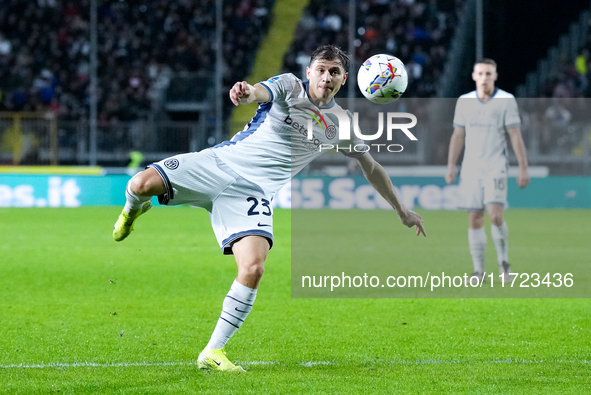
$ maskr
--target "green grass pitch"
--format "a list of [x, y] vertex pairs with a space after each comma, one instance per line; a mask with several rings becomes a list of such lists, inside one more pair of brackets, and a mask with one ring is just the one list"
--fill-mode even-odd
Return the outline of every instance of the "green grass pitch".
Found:
[[[385, 299], [291, 299], [290, 294], [290, 211], [275, 210], [275, 245], [270, 254], [254, 309], [227, 347], [229, 359], [241, 362], [248, 372], [238, 377], [197, 370], [196, 357], [207, 342], [220, 312], [222, 300], [235, 276], [234, 258], [221, 255], [205, 211], [188, 208], [156, 208], [138, 220], [134, 233], [122, 243], [112, 242], [111, 231], [120, 209], [115, 207], [72, 209], [0, 209], [0, 394], [76, 394], [97, 393], [154, 394], [229, 393], [442, 394], [463, 393], [486, 394], [591, 394], [591, 303], [589, 299]], [[505, 214], [514, 239], [527, 239], [530, 251], [514, 241], [510, 251], [525, 259], [560, 246], [556, 264], [573, 260], [589, 262], [589, 229], [591, 210], [511, 210]], [[416, 263], [441, 256], [470, 265], [466, 236], [466, 213], [421, 211], [431, 242], [422, 248], [411, 248], [421, 241], [394, 219], [395, 243], [400, 243], [399, 253]], [[486, 259], [494, 261], [494, 249], [490, 240]], [[366, 215], [385, 215], [377, 210]]]

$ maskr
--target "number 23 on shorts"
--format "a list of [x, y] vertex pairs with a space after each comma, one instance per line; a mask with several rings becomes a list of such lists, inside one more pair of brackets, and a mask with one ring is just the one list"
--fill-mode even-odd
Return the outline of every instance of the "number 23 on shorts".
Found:
[[[266, 199], [260, 199], [260, 204], [258, 199], [254, 197], [248, 197], [246, 200], [252, 204], [250, 208], [247, 213], [248, 216], [259, 215], [261, 214], [267, 216], [272, 216], [272, 211], [270, 206], [270, 202]], [[259, 208], [259, 203], [260, 205], [263, 208]]]

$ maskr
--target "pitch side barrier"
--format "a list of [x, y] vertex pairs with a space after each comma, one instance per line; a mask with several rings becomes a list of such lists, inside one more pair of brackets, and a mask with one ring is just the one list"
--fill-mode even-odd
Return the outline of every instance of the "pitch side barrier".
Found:
[[[316, 176], [296, 177], [277, 194], [274, 202], [278, 207], [300, 209], [320, 209], [324, 208], [337, 209], [391, 210], [390, 206], [373, 188], [362, 175], [336, 177], [328, 176]], [[509, 207], [535, 208], [591, 208], [591, 177], [569, 177], [549, 176], [541, 178], [532, 177], [530, 185], [524, 189], [519, 189], [515, 178], [511, 177], [511, 170], [509, 180], [508, 203]], [[456, 210], [457, 182], [448, 186], [442, 176], [400, 176], [391, 177], [395, 190], [406, 207], [433, 210]]]
[[[26, 168], [0, 167], [0, 207], [66, 207], [120, 205], [125, 204], [125, 187], [132, 173], [110, 174], [101, 168], [57, 168]], [[356, 209], [369, 210], [390, 210], [390, 206], [369, 184], [362, 175], [349, 176], [297, 176], [277, 193], [273, 202], [275, 207], [286, 209], [321, 209], [326, 208], [338, 210]], [[509, 207], [538, 208], [591, 208], [591, 177], [551, 176], [537, 178], [533, 177], [530, 185], [523, 190], [518, 187], [510, 169], [509, 190]], [[399, 167], [391, 179], [403, 203], [410, 208], [420, 208], [428, 210], [456, 210], [457, 184], [447, 185], [441, 175], [435, 176], [442, 168], [409, 168], [414, 175], [403, 176]], [[544, 175], [544, 169], [540, 168], [540, 175]]]

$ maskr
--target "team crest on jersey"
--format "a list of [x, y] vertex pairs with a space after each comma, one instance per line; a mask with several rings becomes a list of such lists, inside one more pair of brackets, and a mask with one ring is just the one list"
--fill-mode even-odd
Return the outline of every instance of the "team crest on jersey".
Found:
[[336, 125], [329, 125], [325, 132], [326, 137], [330, 140], [334, 139], [337, 133], [337, 128], [334, 126]]
[[165, 167], [166, 167], [169, 169], [174, 170], [178, 168], [179, 166], [179, 162], [177, 159], [173, 158], [171, 159], [169, 159], [164, 162]]

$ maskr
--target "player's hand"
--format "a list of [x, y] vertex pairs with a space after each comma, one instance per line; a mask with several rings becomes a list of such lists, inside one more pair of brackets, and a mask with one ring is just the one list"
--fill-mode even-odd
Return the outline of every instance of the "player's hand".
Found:
[[240, 104], [251, 104], [254, 100], [254, 94], [255, 88], [247, 83], [246, 81], [242, 81], [234, 84], [234, 85], [229, 92], [230, 99], [235, 106], [237, 106]]
[[445, 180], [447, 184], [452, 184], [455, 180], [455, 169], [448, 169], [448, 170], [445, 176]]
[[529, 185], [530, 181], [530, 177], [526, 168], [520, 168], [518, 172], [517, 179], [517, 183], [519, 187], [520, 188], [524, 188]]
[[427, 237], [425, 229], [424, 229], [422, 217], [417, 213], [411, 210], [405, 209], [398, 213], [403, 224], [410, 228], [411, 227], [416, 226], [416, 236], [423, 234], [424, 237]]

